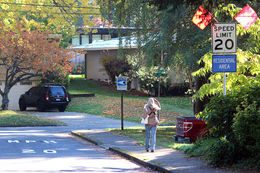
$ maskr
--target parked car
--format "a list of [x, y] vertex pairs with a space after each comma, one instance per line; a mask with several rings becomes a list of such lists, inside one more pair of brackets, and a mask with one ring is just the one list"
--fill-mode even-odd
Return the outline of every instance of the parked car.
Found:
[[25, 111], [27, 107], [36, 107], [38, 111], [44, 111], [48, 108], [58, 108], [59, 112], [64, 112], [67, 106], [70, 101], [68, 92], [66, 91], [65, 87], [59, 84], [51, 83], [46, 83], [33, 87], [19, 97], [19, 107], [21, 111]]

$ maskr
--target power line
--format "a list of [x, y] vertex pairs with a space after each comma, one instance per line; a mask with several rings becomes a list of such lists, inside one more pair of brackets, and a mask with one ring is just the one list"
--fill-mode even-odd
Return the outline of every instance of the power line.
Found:
[[[48, 12], [48, 14], [67, 14], [82, 15], [100, 15], [100, 13], [81, 13], [77, 12], [71, 13], [64, 13], [52, 12]], [[5, 12], [15, 12], [20, 13], [18, 12], [23, 13], [29, 12], [33, 13], [37, 13], [38, 12], [30, 11], [19, 11], [5, 10], [0, 10], [0, 11]]]
[[22, 6], [23, 5], [32, 6], [36, 6], [51, 7], [60, 7], [65, 8], [63, 7], [70, 8], [81, 8], [96, 9], [101, 9], [98, 7], [94, 7], [74, 6], [62, 5], [58, 5], [42, 4], [43, 5], [39, 4], [34, 4], [18, 3], [4, 2], [0, 2], [1, 4], [12, 5], [18, 5]]

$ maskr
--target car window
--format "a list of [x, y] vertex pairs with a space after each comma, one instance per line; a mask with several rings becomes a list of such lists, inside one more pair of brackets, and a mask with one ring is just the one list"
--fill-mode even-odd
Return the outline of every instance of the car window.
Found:
[[32, 88], [27, 91], [30, 93], [32, 93], [33, 88]]
[[60, 96], [65, 96], [65, 92], [63, 88], [58, 86], [57, 87], [53, 86], [55, 87], [50, 87], [50, 91], [51, 95], [55, 96], [59, 95]]
[[36, 94], [38, 90], [38, 88], [36, 87], [31, 88], [29, 91], [31, 94]]

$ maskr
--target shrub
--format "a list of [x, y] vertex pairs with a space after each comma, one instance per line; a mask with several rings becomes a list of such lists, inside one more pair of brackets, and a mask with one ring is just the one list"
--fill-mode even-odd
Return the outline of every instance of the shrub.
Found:
[[102, 65], [103, 65], [106, 72], [110, 78], [113, 84], [115, 83], [116, 79], [116, 77], [120, 75], [124, 75], [124, 73], [127, 73], [130, 69], [130, 65], [124, 60], [120, 59], [117, 57], [113, 57], [108, 54], [105, 54], [100, 60]]
[[[206, 108], [197, 117], [201, 118], [206, 121], [206, 122], [209, 126], [210, 132], [211, 135], [215, 137], [224, 137], [224, 136], [229, 140], [233, 140], [234, 136], [233, 130], [232, 127], [233, 123], [238, 119], [235, 118], [241, 110], [243, 112], [244, 110], [248, 108], [248, 106], [254, 103], [255, 102], [257, 102], [259, 108], [260, 88], [258, 87], [253, 87], [249, 88], [242, 88], [238, 91], [233, 93], [231, 93], [225, 96], [214, 96], [206, 106]], [[253, 124], [247, 124], [247, 126], [251, 126]]]
[[199, 114], [199, 117], [204, 119], [207, 123], [210, 131], [210, 135], [219, 139], [217, 143], [211, 147], [208, 153], [207, 151], [206, 157], [209, 161], [211, 163], [215, 165], [220, 166], [232, 164], [238, 162], [244, 164], [250, 160], [255, 166], [260, 168], [260, 162], [258, 161], [260, 157], [260, 135], [260, 87], [247, 87], [245, 88], [241, 88], [238, 92], [231, 93], [225, 96], [219, 96], [212, 98], [210, 102], [206, 107], [203, 112]]
[[237, 145], [236, 144], [227, 140], [224, 138], [220, 138], [215, 144], [210, 147], [209, 152], [207, 152], [205, 156], [209, 163], [216, 166], [226, 166], [231, 165], [235, 163], [242, 157], [241, 155], [240, 148], [235, 146]]
[[72, 69], [71, 74], [85, 74], [85, 66], [84, 62], [82, 63], [74, 64], [73, 68]]
[[[238, 162], [235, 166], [239, 168], [246, 169], [246, 170], [253, 169], [258, 170], [259, 172], [260, 168], [260, 153], [256, 153], [256, 155], [254, 157], [250, 158], [251, 157], [243, 159], [239, 161]], [[253, 170], [252, 172], [254, 172]], [[255, 172], [257, 172], [256, 170]]]
[[43, 77], [41, 79], [41, 83], [59, 83], [66, 87], [67, 88], [68, 86], [70, 81], [69, 76], [68, 74], [62, 74], [62, 75], [58, 73], [52, 72], [47, 72], [49, 73], [45, 73]]
[[213, 97], [207, 105], [203, 112], [199, 114], [199, 118], [201, 118], [207, 123], [210, 130], [210, 135], [214, 136], [215, 137], [221, 137], [225, 136], [229, 139], [233, 137], [232, 128], [234, 113], [236, 112], [236, 104], [237, 106], [236, 100], [233, 99], [233, 97], [227, 96], [219, 96], [217, 97]]
[[190, 146], [187, 150], [184, 150], [186, 154], [188, 154], [190, 156], [202, 156], [209, 152], [209, 151], [213, 145], [215, 145], [218, 140], [219, 139], [213, 138], [198, 138], [195, 143], [194, 143], [191, 145]]
[[241, 95], [240, 104], [237, 106], [236, 111], [237, 112], [234, 116], [234, 122], [232, 126], [232, 129], [234, 133], [235, 137], [239, 144], [244, 149], [247, 154], [248, 158], [249, 157], [255, 156], [255, 153], [260, 153], [260, 99], [260, 88], [258, 87], [254, 87], [256, 88], [251, 88], [242, 90]]
[[252, 104], [248, 105], [250, 103], [244, 102], [244, 104], [238, 108], [238, 112], [235, 116], [234, 119], [234, 123], [232, 126], [233, 132], [234, 130], [235, 137], [239, 144], [243, 149], [243, 151], [249, 159], [250, 156], [251, 158], [256, 156], [255, 153], [260, 153], [260, 110], [260, 106], [259, 102], [254, 101]]

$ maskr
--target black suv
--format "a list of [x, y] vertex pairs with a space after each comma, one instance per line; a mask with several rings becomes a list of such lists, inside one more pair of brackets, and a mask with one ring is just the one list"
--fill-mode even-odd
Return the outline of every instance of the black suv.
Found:
[[41, 111], [45, 111], [46, 108], [58, 108], [59, 112], [64, 112], [69, 102], [70, 101], [69, 96], [66, 90], [63, 86], [59, 84], [49, 83], [44, 83], [46, 84], [41, 84], [30, 89], [24, 94], [20, 96], [19, 101], [19, 107], [21, 111], [25, 111], [27, 107], [37, 107], [37, 110], [43, 112]]

